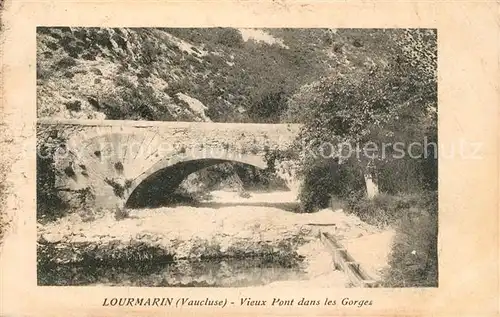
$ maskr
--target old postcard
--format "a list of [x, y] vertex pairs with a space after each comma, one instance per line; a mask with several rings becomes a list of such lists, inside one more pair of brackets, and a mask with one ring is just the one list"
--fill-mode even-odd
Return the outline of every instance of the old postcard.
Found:
[[500, 58], [499, 4], [492, 2], [355, 2], [285, 1], [263, 2], [6, 1], [2, 14], [2, 127], [0, 294], [0, 316], [151, 316], [158, 315], [331, 316], [499, 316], [498, 219], [498, 137]]

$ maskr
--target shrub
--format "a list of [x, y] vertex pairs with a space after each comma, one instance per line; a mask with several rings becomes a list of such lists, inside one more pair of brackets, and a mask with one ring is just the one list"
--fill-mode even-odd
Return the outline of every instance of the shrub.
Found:
[[128, 62], [126, 61], [121, 61], [121, 62], [118, 68], [118, 74], [122, 74], [128, 72], [129, 68]]
[[161, 48], [154, 42], [150, 40], [147, 40], [143, 45], [142, 52], [141, 61], [146, 64], [150, 64], [154, 62], [158, 61], [162, 53]]
[[64, 103], [67, 109], [73, 111], [80, 111], [81, 109], [81, 101], [77, 100], [73, 101], [69, 101]]
[[335, 183], [332, 186], [332, 196], [342, 199], [345, 199], [353, 196], [363, 196], [366, 190], [363, 176], [361, 170], [355, 165], [349, 161], [343, 163], [339, 165], [337, 179]]
[[303, 182], [299, 194], [299, 199], [301, 203], [301, 209], [305, 212], [312, 212], [318, 209], [325, 208], [329, 205], [332, 192], [338, 179], [338, 164], [333, 160], [319, 160], [312, 164], [302, 171], [303, 177]]
[[64, 50], [68, 53], [69, 56], [74, 58], [78, 58], [80, 54], [82, 54], [84, 50], [83, 49], [82, 47], [68, 44], [69, 45], [63, 46]]
[[216, 43], [228, 46], [229, 47], [239, 47], [243, 46], [244, 42], [244, 41], [241, 34], [237, 29], [229, 28], [220, 28], [216, 31], [217, 33]]
[[100, 75], [99, 76], [103, 75], [102, 71], [98, 68], [97, 67], [93, 67], [89, 70], [96, 75]]
[[404, 158], [400, 159], [395, 159], [384, 162], [377, 162], [377, 177], [380, 191], [392, 194], [396, 194], [399, 192], [411, 193], [420, 191], [424, 187], [423, 178], [422, 165], [419, 160], [412, 158]]
[[347, 211], [355, 214], [367, 223], [381, 227], [392, 226], [397, 230], [389, 258], [389, 267], [384, 273], [384, 284], [388, 287], [428, 287], [437, 286], [438, 278], [437, 242], [438, 230], [438, 208], [436, 191], [429, 191], [416, 194], [405, 194], [393, 195], [381, 194], [371, 200], [359, 196], [353, 195], [347, 202], [348, 207]]
[[47, 42], [46, 45], [48, 48], [54, 51], [58, 49], [59, 47], [56, 43], [52, 42]]
[[84, 60], [95, 61], [98, 54], [98, 52], [96, 51], [90, 51], [86, 53], [85, 53], [81, 56]]
[[63, 75], [65, 77], [70, 79], [74, 77], [75, 75], [75, 74], [69, 71], [65, 71]]
[[113, 50], [113, 46], [110, 39], [110, 35], [104, 30], [100, 31], [101, 32], [98, 31], [93, 33], [93, 40], [102, 48], [107, 48], [112, 51]]
[[56, 172], [54, 166], [53, 157], [43, 158], [39, 155], [37, 155], [36, 169], [37, 189], [36, 187], [37, 195], [36, 203], [37, 205], [37, 220], [40, 221], [44, 219], [49, 220], [60, 217], [67, 208], [67, 206], [57, 194], [57, 191], [55, 187], [55, 182]]
[[127, 49], [127, 40], [122, 37], [121, 35], [121, 31], [118, 29], [114, 29], [116, 33], [112, 35], [112, 38], [122, 50], [126, 51]]
[[299, 193], [299, 197], [304, 211], [309, 212], [319, 209], [328, 207], [331, 203], [332, 197], [349, 201], [350, 198], [357, 200], [364, 195], [364, 180], [360, 171], [348, 162], [339, 165], [337, 159], [320, 159], [322, 160], [310, 161], [304, 166], [302, 172], [303, 182]]
[[437, 248], [438, 226], [437, 212], [434, 210], [427, 210], [415, 208], [411, 208], [397, 224], [397, 232], [393, 244], [392, 250], [389, 256], [389, 263], [390, 267], [384, 274], [385, 282], [385, 286], [390, 287], [437, 287], [438, 283], [438, 257]]
[[74, 58], [70, 57], [62, 57], [56, 64], [56, 66], [59, 68], [69, 68], [77, 65], [77, 61]]
[[42, 80], [49, 78], [51, 75], [51, 74], [50, 70], [47, 69], [41, 65], [42, 64], [37, 63], [37, 69], [36, 67], [37, 75], [37, 79]]
[[73, 30], [72, 33], [75, 37], [76, 38], [80, 40], [85, 41], [87, 38], [87, 33], [86, 29], [80, 28]]
[[64, 48], [68, 45], [73, 41], [73, 37], [66, 35], [59, 39], [58, 44]]
[[254, 122], [269, 123], [276, 123], [280, 122], [280, 118], [287, 107], [286, 101], [287, 93], [281, 88], [279, 88], [274, 91], [261, 92], [258, 96], [254, 97], [255, 101], [251, 103], [249, 108], [248, 113], [250, 117]]
[[127, 77], [119, 75], [119, 76], [116, 77], [114, 81], [118, 87], [124, 87], [128, 89], [133, 89], [137, 88], [135, 86]]
[[143, 68], [137, 75], [137, 77], [142, 78], [147, 78], [151, 76], [151, 72], [145, 68]]
[[108, 212], [108, 210], [101, 208], [85, 208], [78, 210], [77, 214], [78, 214], [83, 222], [91, 222], [104, 217]]
[[137, 86], [124, 76], [117, 76], [115, 79], [116, 85], [120, 87], [115, 93], [101, 96], [99, 102], [93, 103], [94, 106], [98, 105], [101, 110], [106, 114], [106, 117], [112, 120], [116, 119], [141, 120], [151, 120], [168, 121], [174, 119], [169, 110], [160, 97], [156, 95], [154, 88], [148, 85], [141, 83]]
[[391, 195], [382, 193], [371, 199], [366, 198], [361, 192], [354, 192], [347, 200], [347, 205], [348, 211], [356, 215], [362, 220], [370, 224], [375, 225], [381, 228], [396, 224], [399, 219], [403, 218], [411, 207], [422, 209], [431, 208], [431, 198], [425, 196], [430, 195], [429, 193]]

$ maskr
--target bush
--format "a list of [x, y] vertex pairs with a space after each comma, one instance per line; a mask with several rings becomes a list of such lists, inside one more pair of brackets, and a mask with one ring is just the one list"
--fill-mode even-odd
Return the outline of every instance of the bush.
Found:
[[301, 207], [304, 211], [309, 212], [328, 207], [332, 200], [346, 200], [353, 199], [358, 200], [365, 195], [365, 186], [363, 177], [360, 170], [350, 162], [339, 164], [336, 159], [322, 159], [314, 161], [309, 161], [301, 172], [303, 181], [299, 194], [299, 198], [301, 202]]
[[100, 31], [95, 31], [88, 35], [92, 38], [92, 40], [96, 43], [102, 48], [106, 48], [110, 50], [111, 51], [113, 51], [113, 46], [110, 38], [110, 34], [105, 30], [98, 30]]
[[56, 174], [52, 157], [44, 158], [37, 155], [36, 169], [37, 171], [36, 177], [37, 181], [37, 197], [36, 201], [37, 205], [37, 220], [42, 221], [43, 219], [50, 220], [55, 219], [63, 214], [64, 210], [67, 209], [67, 205], [63, 202], [57, 194], [57, 191], [55, 187], [55, 180]]
[[237, 29], [229, 28], [220, 28], [218, 29], [217, 30], [217, 34], [216, 43], [228, 46], [229, 47], [239, 47], [243, 46], [244, 42], [244, 41], [241, 34]]
[[81, 57], [85, 60], [94, 61], [95, 61], [98, 54], [98, 52], [94, 50], [84, 53]]
[[42, 64], [37, 63], [37, 69], [36, 67], [37, 76], [37, 80], [41, 80], [48, 79], [51, 75], [51, 73], [49, 69], [47, 69], [41, 65]]
[[54, 50], [52, 51], [58, 50], [59, 46], [56, 43], [52, 42], [47, 42], [46, 45], [49, 49]]
[[347, 211], [355, 214], [367, 223], [381, 227], [391, 226], [396, 229], [396, 234], [391, 252], [389, 256], [389, 267], [384, 273], [384, 284], [388, 287], [437, 287], [438, 279], [437, 241], [438, 231], [438, 216], [437, 191], [430, 191], [417, 194], [405, 194], [393, 195], [381, 194], [370, 200], [354, 194], [347, 202]]
[[137, 77], [142, 78], [147, 78], [151, 76], [151, 72], [148, 69], [144, 68], [137, 74]]
[[63, 76], [70, 79], [74, 77], [75, 75], [75, 74], [69, 71], [65, 71], [67, 72], [64, 72]]
[[98, 68], [97, 67], [93, 67], [89, 70], [96, 75], [102, 76], [103, 75], [102, 71]]
[[73, 58], [78, 58], [80, 54], [81, 54], [85, 51], [84, 50], [81, 46], [69, 45], [65, 45], [67, 46], [63, 46], [64, 49], [69, 56]]
[[141, 61], [145, 64], [150, 64], [159, 60], [160, 55], [161, 57], [162, 52], [161, 48], [155, 44], [152, 40], [147, 40], [144, 44], [142, 51]]
[[286, 110], [287, 106], [286, 101], [287, 95], [282, 89], [277, 89], [276, 91], [272, 91], [262, 92], [259, 96], [253, 97], [257, 100], [250, 104], [248, 111], [249, 116], [253, 122], [266, 123], [279, 123], [283, 112]]
[[385, 286], [390, 287], [438, 287], [438, 256], [437, 249], [438, 223], [437, 212], [433, 210], [426, 210], [415, 208], [411, 208], [398, 223], [392, 250], [389, 256], [389, 263], [390, 267], [384, 274], [385, 282]]
[[134, 89], [136, 88], [134, 83], [131, 82], [127, 77], [120, 75], [116, 77], [114, 81], [118, 87], [123, 87], [129, 89]]
[[432, 208], [431, 205], [431, 198], [427, 196], [431, 193], [405, 194], [391, 195], [382, 193], [371, 199], [369, 199], [359, 192], [355, 192], [347, 199], [347, 203], [348, 212], [355, 214], [357, 216], [363, 221], [382, 228], [396, 224], [399, 219], [402, 219], [411, 207], [422, 209]]
[[361, 171], [353, 162], [347, 161], [340, 165], [339, 166], [338, 175], [338, 179], [333, 185], [332, 196], [342, 199], [346, 199], [353, 196], [353, 195], [361, 197], [365, 195], [366, 189], [363, 175]]
[[56, 66], [59, 68], [69, 68], [77, 65], [77, 61], [74, 58], [70, 57], [62, 57], [56, 64]]
[[421, 161], [413, 158], [404, 158], [402, 159], [395, 159], [384, 162], [377, 162], [377, 177], [380, 191], [385, 193], [396, 194], [400, 192], [411, 193], [420, 191], [424, 186], [422, 167]]
[[301, 203], [301, 210], [305, 212], [313, 212], [319, 209], [328, 207], [331, 198], [331, 194], [334, 190], [336, 183], [338, 183], [338, 164], [333, 160], [319, 160], [302, 170], [303, 178], [303, 182], [299, 194], [299, 199]]
[[127, 51], [127, 42], [126, 38], [122, 37], [121, 34], [122, 34], [120, 29], [116, 28], [114, 29], [116, 33], [112, 35], [112, 38], [123, 51]]
[[64, 104], [68, 110], [73, 111], [81, 111], [81, 101], [77, 100], [73, 101], [69, 101], [64, 103]]

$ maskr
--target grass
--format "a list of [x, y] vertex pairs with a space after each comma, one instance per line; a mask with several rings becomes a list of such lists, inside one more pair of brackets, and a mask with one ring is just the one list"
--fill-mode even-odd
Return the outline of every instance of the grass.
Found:
[[382, 193], [372, 199], [368, 199], [361, 193], [352, 193], [347, 199], [345, 204], [348, 211], [356, 215], [363, 221], [381, 228], [392, 226], [398, 222], [408, 211], [412, 207], [419, 209], [429, 209], [437, 208], [437, 201], [435, 205], [431, 202], [437, 198], [433, 192], [422, 192], [420, 193], [391, 195]]
[[422, 192], [421, 193], [392, 195], [382, 194], [371, 200], [354, 195], [347, 200], [346, 211], [357, 215], [362, 220], [380, 228], [393, 227], [396, 231], [396, 235], [393, 241], [392, 249], [389, 255], [389, 267], [383, 274], [383, 286], [388, 287], [438, 287], [438, 254], [437, 250], [438, 228], [438, 219], [437, 192]]
[[438, 287], [438, 261], [437, 244], [438, 226], [437, 215], [429, 211], [415, 208], [411, 208], [398, 223], [396, 227], [396, 233], [389, 259], [389, 266], [384, 275], [384, 286], [389, 287]]

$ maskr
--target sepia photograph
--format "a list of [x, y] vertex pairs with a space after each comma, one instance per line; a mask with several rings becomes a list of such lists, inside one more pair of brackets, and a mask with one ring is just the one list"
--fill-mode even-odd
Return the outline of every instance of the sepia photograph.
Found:
[[369, 28], [138, 28], [36, 27], [36, 177], [37, 285], [46, 286], [234, 287], [246, 287], [405, 288], [438, 287], [438, 166], [437, 29]]

